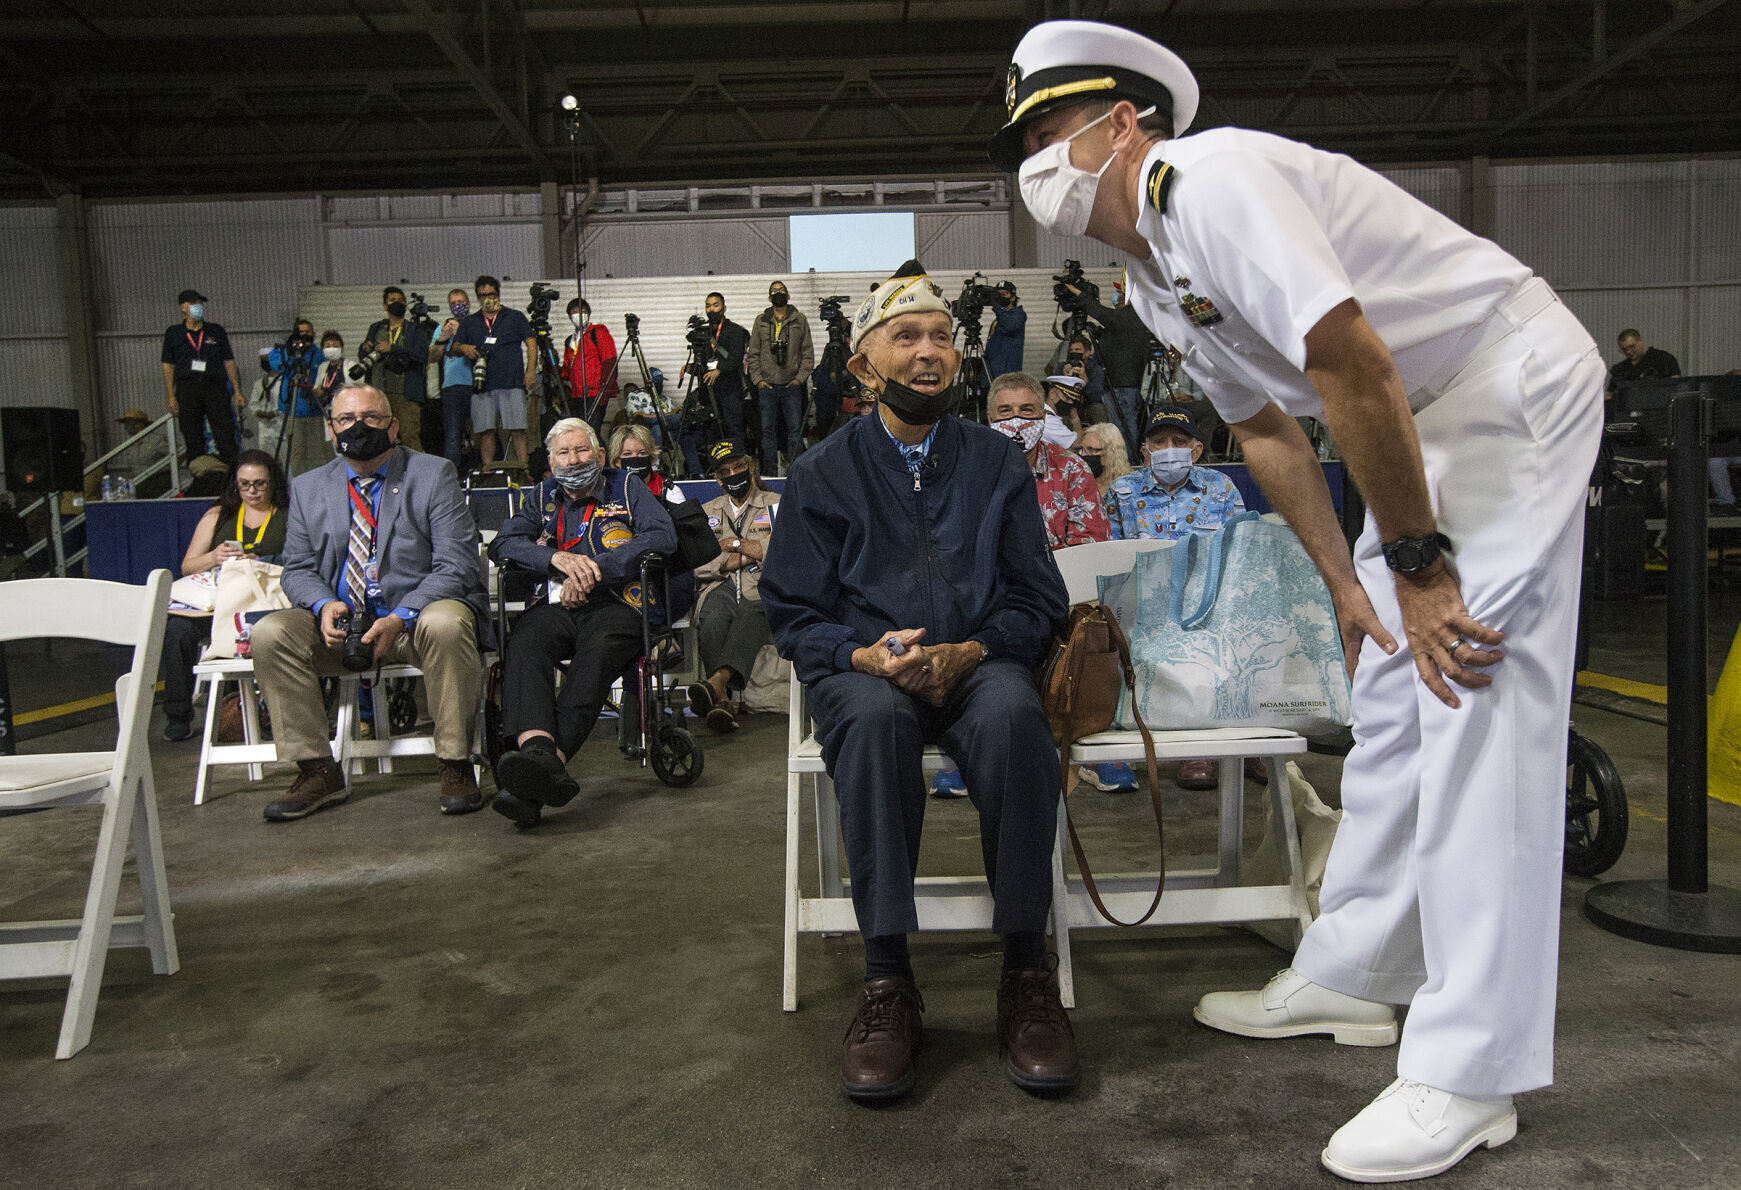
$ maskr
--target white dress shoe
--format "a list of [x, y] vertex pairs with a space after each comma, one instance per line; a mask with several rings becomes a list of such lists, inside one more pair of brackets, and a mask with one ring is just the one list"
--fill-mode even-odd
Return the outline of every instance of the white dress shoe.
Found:
[[1462, 1096], [1400, 1078], [1333, 1135], [1320, 1157], [1324, 1167], [1342, 1178], [1359, 1183], [1384, 1183], [1433, 1177], [1451, 1168], [1477, 1147], [1497, 1147], [1516, 1135], [1516, 1116], [1511, 1096], [1479, 1097]]
[[1324, 988], [1290, 968], [1278, 973], [1263, 989], [1256, 991], [1211, 993], [1203, 997], [1192, 1011], [1196, 1021], [1232, 1034], [1258, 1038], [1279, 1038], [1329, 1033], [1338, 1044], [1375, 1047], [1394, 1044], [1399, 1036], [1394, 1009], [1389, 1005], [1363, 1000]]

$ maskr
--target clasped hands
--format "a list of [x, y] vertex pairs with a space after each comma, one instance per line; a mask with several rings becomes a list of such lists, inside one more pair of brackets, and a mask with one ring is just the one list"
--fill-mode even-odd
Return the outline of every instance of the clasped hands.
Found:
[[[925, 628], [895, 630], [883, 634], [875, 644], [855, 650], [852, 656], [852, 667], [859, 672], [886, 679], [913, 696], [935, 706], [942, 706], [959, 682], [977, 668], [983, 648], [974, 641], [923, 646], [919, 643], [925, 633]], [[905, 650], [897, 656], [884, 643], [892, 639]]]
[[561, 605], [568, 608], [574, 608], [584, 601], [601, 580], [601, 572], [596, 562], [590, 557], [585, 555], [559, 551], [551, 559], [551, 567], [564, 575], [558, 596]]

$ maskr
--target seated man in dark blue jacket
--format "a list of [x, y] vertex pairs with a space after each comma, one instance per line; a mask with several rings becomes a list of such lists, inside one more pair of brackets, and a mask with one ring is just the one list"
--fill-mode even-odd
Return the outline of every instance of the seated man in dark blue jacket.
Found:
[[997, 1011], [1006, 1072], [1020, 1087], [1039, 1092], [1073, 1089], [1081, 1078], [1075, 1044], [1044, 949], [1060, 766], [1034, 676], [1067, 609], [1066, 590], [1049, 552], [1030, 467], [1007, 437], [948, 415], [961, 392], [949, 308], [918, 264], [911, 261], [861, 305], [854, 319], [851, 372], [878, 396], [877, 412], [854, 421], [796, 460], [787, 481], [760, 588], [773, 637], [809, 690], [809, 706], [840, 803], [854, 905], [866, 952], [866, 977], [843, 1053], [842, 1089], [857, 1100], [895, 1099], [914, 1085], [912, 1057], [923, 1007], [910, 964], [906, 935], [917, 928], [913, 891], [926, 798], [920, 758], [925, 743], [938, 742], [959, 764], [980, 815], [981, 850], [995, 900], [993, 927], [1005, 944]]
[[[674, 526], [660, 499], [627, 470], [606, 468], [604, 452], [591, 425], [580, 419], [564, 418], [551, 427], [546, 442], [553, 478], [539, 484], [502, 528], [491, 550], [496, 560], [530, 569], [545, 579], [535, 604], [515, 622], [504, 656], [502, 704], [504, 732], [518, 745], [499, 759], [494, 809], [524, 828], [538, 825], [543, 806], [561, 806], [572, 800], [580, 788], [565, 766], [590, 733], [613, 681], [639, 653], [643, 644], [640, 609], [651, 593], [641, 590], [640, 563], [647, 552], [672, 553], [677, 543]], [[570, 662], [560, 694], [555, 691], [555, 665]]]

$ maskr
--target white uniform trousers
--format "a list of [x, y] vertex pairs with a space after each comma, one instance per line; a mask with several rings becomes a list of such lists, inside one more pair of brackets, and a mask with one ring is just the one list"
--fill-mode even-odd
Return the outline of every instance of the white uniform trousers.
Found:
[[1605, 373], [1594, 342], [1557, 300], [1475, 356], [1416, 418], [1437, 524], [1451, 540], [1463, 598], [1476, 620], [1507, 633], [1490, 688], [1456, 691], [1463, 706], [1448, 709], [1420, 681], [1407, 646], [1394, 587], [1371, 516], [1354, 552], [1359, 579], [1400, 648], [1389, 658], [1369, 640], [1363, 645], [1353, 687], [1354, 748], [1347, 759], [1341, 788], [1345, 812], [1322, 882], [1321, 916], [1306, 933], [1293, 965], [1310, 980], [1348, 995], [1409, 1006], [1398, 1059], [1398, 1075], [1458, 1094], [1496, 1096], [1550, 1084], [1565, 811], [1564, 787], [1586, 490], [1600, 438]]

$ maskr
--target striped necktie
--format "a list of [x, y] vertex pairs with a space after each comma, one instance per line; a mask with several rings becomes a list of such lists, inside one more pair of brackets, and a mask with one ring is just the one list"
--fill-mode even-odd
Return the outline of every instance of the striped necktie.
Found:
[[352, 512], [345, 569], [345, 584], [349, 604], [354, 609], [365, 607], [368, 585], [367, 566], [375, 550], [376, 519], [374, 509], [374, 496], [382, 480], [374, 476], [356, 476], [351, 479], [350, 495]]

